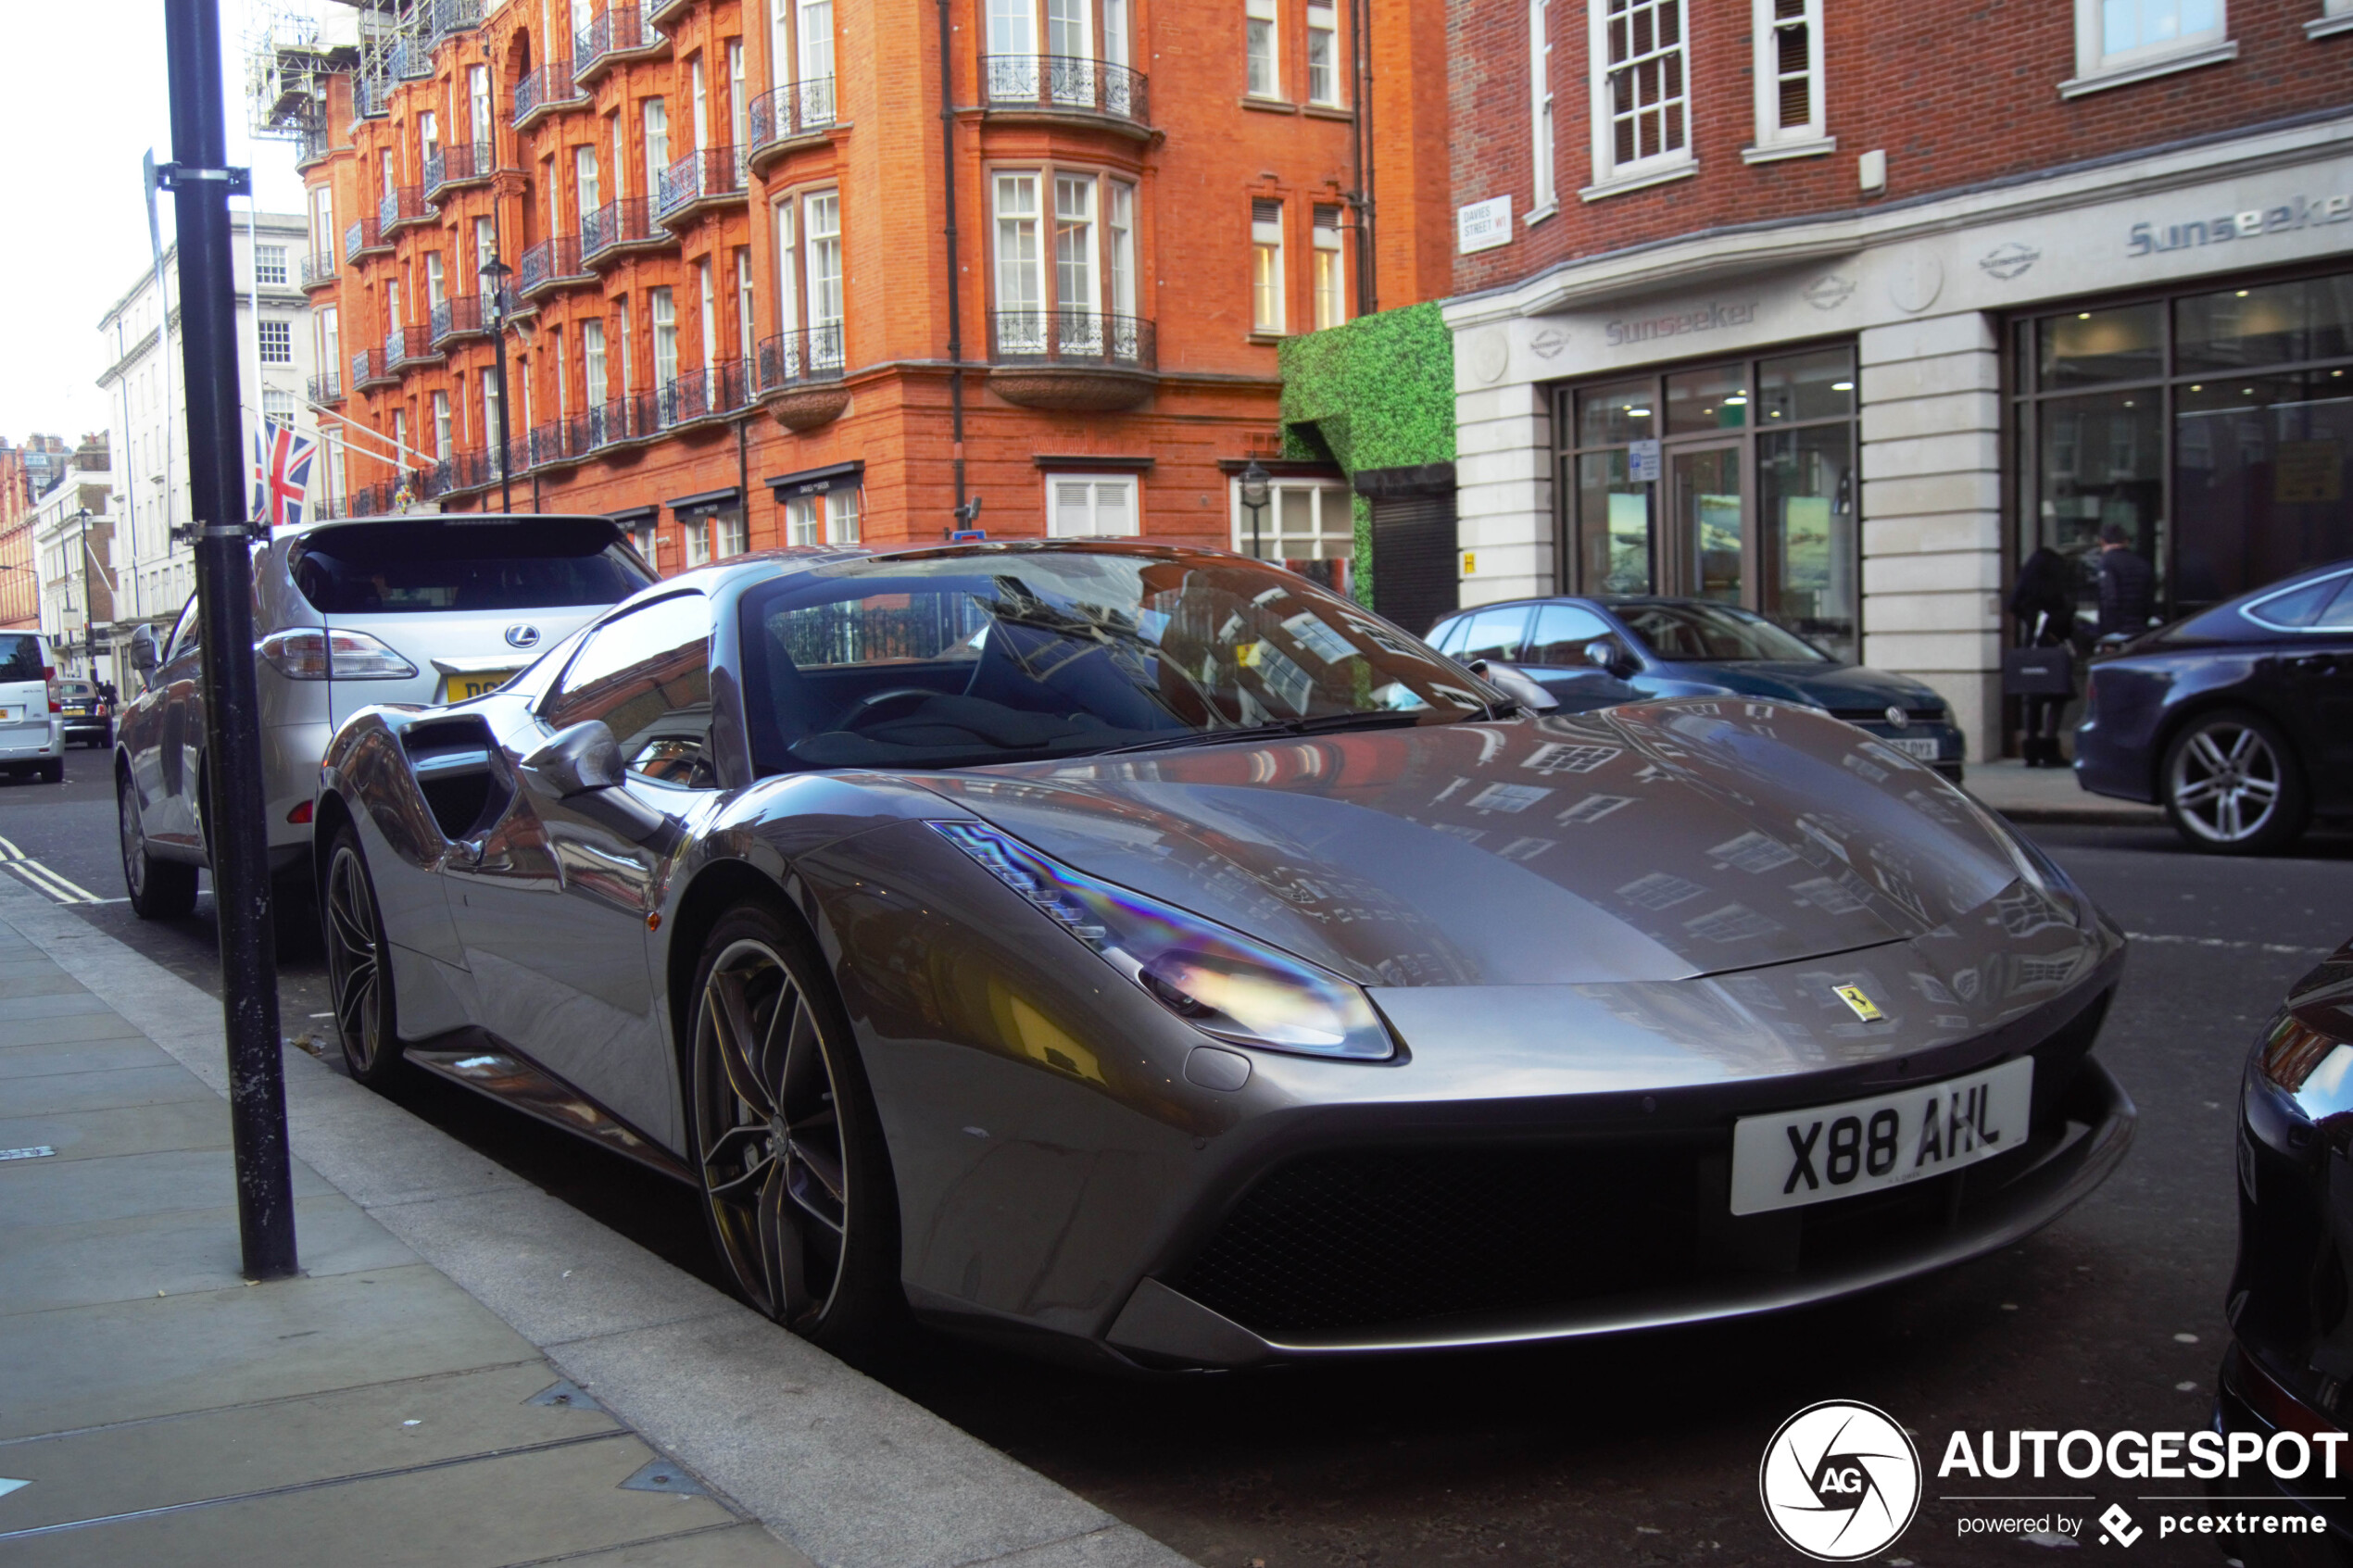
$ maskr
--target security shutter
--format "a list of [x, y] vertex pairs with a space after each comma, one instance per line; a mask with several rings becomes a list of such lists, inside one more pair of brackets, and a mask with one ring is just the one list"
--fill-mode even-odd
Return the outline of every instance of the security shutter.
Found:
[[1444, 494], [1369, 498], [1375, 611], [1416, 634], [1426, 633], [1437, 620], [1458, 608], [1458, 588], [1455, 498], [1451, 487]]

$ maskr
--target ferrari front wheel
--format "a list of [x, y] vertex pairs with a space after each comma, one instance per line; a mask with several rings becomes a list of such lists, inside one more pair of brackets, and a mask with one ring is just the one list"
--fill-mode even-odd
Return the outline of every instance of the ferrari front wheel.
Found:
[[396, 1078], [404, 1066], [396, 1028], [395, 999], [380, 908], [357, 834], [347, 823], [336, 834], [330, 850], [321, 902], [322, 930], [334, 1019], [347, 1072], [355, 1081], [380, 1089]]
[[868, 1347], [890, 1327], [905, 1304], [898, 1281], [895, 1194], [876, 1116], [843, 1010], [805, 935], [770, 908], [749, 903], [721, 918], [705, 943], [697, 978], [690, 1079], [694, 1152], [714, 1243], [747, 1301], [794, 1332], [838, 1352]]

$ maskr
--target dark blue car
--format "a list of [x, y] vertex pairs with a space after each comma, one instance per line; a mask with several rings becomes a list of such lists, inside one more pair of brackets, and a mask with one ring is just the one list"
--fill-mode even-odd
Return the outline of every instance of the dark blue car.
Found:
[[1433, 646], [1463, 661], [1483, 659], [1513, 665], [1538, 682], [1572, 711], [1658, 696], [1734, 695], [1774, 699], [1819, 709], [1856, 725], [1958, 782], [1964, 771], [1965, 742], [1941, 695], [1914, 678], [1841, 661], [1760, 615], [1712, 601], [1651, 596], [1565, 597], [1508, 601], [1467, 609], [1441, 620], [1428, 633]]
[[2095, 793], [2164, 805], [2177, 831], [2195, 847], [2222, 853], [2271, 853], [2294, 843], [2313, 815], [2353, 812], [2353, 559], [2306, 571], [2140, 636], [2090, 668], [2082, 721], [2076, 732], [2075, 770], [2081, 786]]

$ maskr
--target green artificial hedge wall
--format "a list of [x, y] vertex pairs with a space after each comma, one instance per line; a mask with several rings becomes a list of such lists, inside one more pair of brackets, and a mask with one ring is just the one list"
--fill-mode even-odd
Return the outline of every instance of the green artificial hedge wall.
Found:
[[[1357, 471], [1454, 461], [1455, 422], [1452, 338], [1434, 302], [1386, 311], [1285, 342], [1279, 352], [1284, 455], [1287, 458], [1332, 461], [1353, 477]], [[1371, 605], [1373, 582], [1368, 503], [1359, 495], [1353, 499], [1355, 533], [1354, 592], [1360, 602]]]

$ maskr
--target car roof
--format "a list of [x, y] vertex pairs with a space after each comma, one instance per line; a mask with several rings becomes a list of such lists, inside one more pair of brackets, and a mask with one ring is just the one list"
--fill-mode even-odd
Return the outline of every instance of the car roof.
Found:
[[594, 521], [610, 524], [619, 533], [625, 533], [624, 527], [605, 514], [550, 512], [526, 513], [495, 512], [412, 512], [368, 515], [321, 520], [276, 531], [272, 540], [312, 538], [337, 530], [361, 525], [409, 524], [421, 527], [449, 524], [479, 525], [515, 521]]

